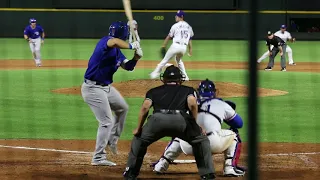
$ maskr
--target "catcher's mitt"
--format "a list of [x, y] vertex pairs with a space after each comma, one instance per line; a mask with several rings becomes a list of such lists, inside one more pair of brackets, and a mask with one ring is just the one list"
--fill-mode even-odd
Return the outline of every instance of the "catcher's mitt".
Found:
[[160, 52], [161, 57], [164, 58], [166, 53], [166, 48], [165, 47], [161, 47]]

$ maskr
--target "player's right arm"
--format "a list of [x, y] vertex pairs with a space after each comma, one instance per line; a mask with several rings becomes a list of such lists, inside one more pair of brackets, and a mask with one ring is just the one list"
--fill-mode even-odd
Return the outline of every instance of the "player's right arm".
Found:
[[24, 39], [29, 42], [30, 42], [30, 40], [28, 34], [28, 29], [26, 27], [24, 30]]
[[198, 112], [198, 108], [197, 95], [196, 91], [193, 90], [193, 93], [191, 90], [190, 93], [187, 98], [187, 102], [189, 110], [191, 111], [192, 115], [195, 120], [197, 119]]
[[128, 43], [122, 40], [123, 39], [116, 38], [112, 38], [107, 41], [107, 46], [111, 48], [129, 49], [139, 49], [140, 47], [140, 43], [136, 41], [137, 42], [129, 43]]
[[168, 43], [169, 40], [173, 38], [174, 34], [174, 26], [172, 26], [169, 32], [169, 33], [165, 39], [163, 43], [162, 47], [166, 47]]

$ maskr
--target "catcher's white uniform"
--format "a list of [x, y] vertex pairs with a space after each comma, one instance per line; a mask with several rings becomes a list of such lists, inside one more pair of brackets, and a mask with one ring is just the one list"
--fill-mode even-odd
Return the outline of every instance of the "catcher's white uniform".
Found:
[[[138, 24], [136, 20], [132, 20], [132, 24], [134, 27], [134, 31], [136, 38], [137, 41], [140, 42], [140, 38], [138, 32]], [[130, 30], [129, 39], [129, 43], [132, 43], [133, 41], [133, 35], [131, 31]], [[128, 21], [127, 25], [130, 26], [130, 21]]]
[[[225, 156], [224, 171], [224, 175], [229, 176], [241, 176], [245, 173], [243, 169], [237, 167], [237, 162], [240, 155], [241, 141], [237, 133], [231, 130], [221, 129], [221, 124], [223, 121], [227, 122], [233, 119], [237, 114], [231, 106], [225, 102], [219, 99], [209, 99], [200, 104], [200, 111], [197, 118], [197, 122], [200, 126], [204, 128], [207, 134], [210, 143], [212, 154], [216, 154], [224, 152]], [[174, 161], [182, 152], [188, 155], [192, 155], [193, 153], [191, 145], [177, 137], [168, 144], [162, 157], [157, 163], [154, 167], [154, 171], [161, 173], [165, 172], [168, 169], [170, 162]]]
[[[288, 39], [292, 39], [292, 38], [291, 34], [287, 31], [285, 31], [282, 33], [280, 29], [279, 31], [275, 32], [274, 35], [279, 37], [285, 42], [287, 42]], [[286, 50], [287, 54], [288, 52], [289, 61], [289, 65], [295, 65], [293, 58], [293, 52], [290, 46], [287, 43]], [[267, 51], [256, 61], [259, 63], [261, 62], [268, 57], [269, 57], [269, 51]], [[271, 45], [270, 47], [272, 50], [273, 46], [273, 45]]]

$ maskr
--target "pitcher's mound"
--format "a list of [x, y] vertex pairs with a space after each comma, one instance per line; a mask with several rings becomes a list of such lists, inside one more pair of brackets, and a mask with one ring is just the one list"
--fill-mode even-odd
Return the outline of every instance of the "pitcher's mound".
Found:
[[[128, 80], [130, 81], [118, 82], [113, 83], [113, 86], [125, 97], [144, 97], [147, 91], [152, 88], [164, 84], [159, 80]], [[248, 87], [240, 84], [228, 82], [215, 82], [217, 91], [219, 97], [223, 98], [228, 97], [243, 97], [247, 96], [248, 92]], [[284, 91], [262, 88], [258, 88], [258, 96], [275, 96], [284, 95], [289, 92]], [[56, 93], [67, 94], [76, 94], [81, 95], [81, 86], [75, 87], [51, 90]], [[184, 85], [191, 86], [196, 89], [201, 81], [199, 80], [190, 80], [192, 81], [187, 81], [182, 84]]]

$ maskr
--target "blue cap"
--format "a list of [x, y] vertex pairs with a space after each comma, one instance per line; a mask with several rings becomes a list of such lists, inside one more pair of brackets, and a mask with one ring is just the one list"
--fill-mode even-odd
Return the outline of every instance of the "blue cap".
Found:
[[281, 25], [281, 29], [286, 29], [286, 25], [282, 24], [284, 25]]
[[35, 23], [36, 21], [36, 19], [35, 18], [31, 18], [29, 21], [29, 23]]
[[180, 17], [184, 17], [185, 15], [184, 11], [180, 10], [178, 10], [176, 16]]

